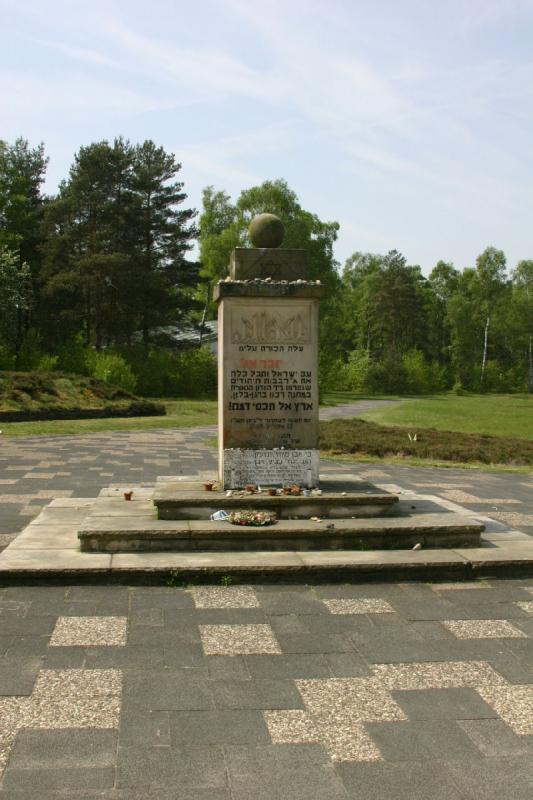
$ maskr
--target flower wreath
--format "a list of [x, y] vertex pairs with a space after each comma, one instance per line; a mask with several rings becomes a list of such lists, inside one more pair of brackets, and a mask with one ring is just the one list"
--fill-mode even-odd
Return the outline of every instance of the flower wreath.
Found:
[[228, 519], [229, 522], [236, 525], [253, 526], [268, 526], [276, 523], [277, 519], [274, 513], [265, 511], [249, 510], [245, 510], [243, 511], [235, 511], [230, 513]]

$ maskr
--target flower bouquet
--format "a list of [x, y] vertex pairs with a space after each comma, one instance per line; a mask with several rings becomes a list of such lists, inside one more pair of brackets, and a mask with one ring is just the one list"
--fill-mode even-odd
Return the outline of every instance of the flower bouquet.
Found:
[[252, 510], [243, 510], [239, 511], [230, 512], [228, 519], [229, 522], [236, 525], [253, 526], [257, 527], [271, 525], [276, 523], [277, 519], [275, 514], [271, 512]]

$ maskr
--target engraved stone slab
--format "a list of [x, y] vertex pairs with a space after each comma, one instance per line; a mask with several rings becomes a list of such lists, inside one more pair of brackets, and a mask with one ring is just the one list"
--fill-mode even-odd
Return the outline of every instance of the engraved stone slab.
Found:
[[314, 449], [280, 450], [265, 449], [261, 450], [245, 449], [226, 449], [223, 454], [223, 479], [225, 488], [241, 488], [251, 481], [263, 486], [277, 486], [295, 483], [305, 486], [312, 487], [318, 485], [319, 477], [319, 451]]
[[219, 433], [221, 450], [232, 448], [258, 449], [262, 448], [317, 449], [318, 442], [318, 299], [295, 299], [280, 301], [274, 298], [225, 298], [219, 308]]

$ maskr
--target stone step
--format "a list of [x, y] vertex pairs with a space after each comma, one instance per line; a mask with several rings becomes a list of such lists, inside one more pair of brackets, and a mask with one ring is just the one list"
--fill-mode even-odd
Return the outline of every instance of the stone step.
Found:
[[221, 490], [205, 491], [201, 482], [165, 481], [157, 483], [153, 497], [159, 520], [204, 520], [221, 508], [229, 512], [233, 510], [247, 508], [258, 510], [268, 510], [276, 513], [278, 519], [318, 516], [338, 519], [356, 517], [366, 518], [392, 515], [398, 502], [398, 496], [376, 488], [369, 483], [353, 481], [349, 483], [330, 481], [322, 482], [322, 495], [282, 495], [270, 496], [264, 492], [251, 494], [235, 491], [230, 495]]
[[279, 520], [275, 525], [262, 527], [238, 526], [229, 523], [205, 520], [159, 520], [148, 514], [139, 512], [135, 515], [119, 517], [89, 515], [78, 529], [81, 551], [86, 552], [104, 552], [109, 553], [151, 551], [173, 551], [177, 552], [196, 551], [280, 551], [408, 549], [419, 543], [424, 548], [463, 547], [478, 547], [484, 525], [465, 516], [449, 512], [389, 518], [324, 520], [319, 522], [308, 519]]

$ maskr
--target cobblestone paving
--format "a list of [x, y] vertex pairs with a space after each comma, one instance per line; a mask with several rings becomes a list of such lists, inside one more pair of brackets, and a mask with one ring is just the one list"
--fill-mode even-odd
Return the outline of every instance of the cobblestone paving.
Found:
[[[7, 587], [0, 591], [0, 800], [79, 798], [127, 800], [245, 800], [274, 798], [440, 800], [531, 800], [533, 792], [533, 618], [522, 606], [531, 600], [532, 580], [499, 581], [465, 584], [279, 585], [166, 587]], [[453, 634], [449, 621], [469, 621], [466, 639]]]

